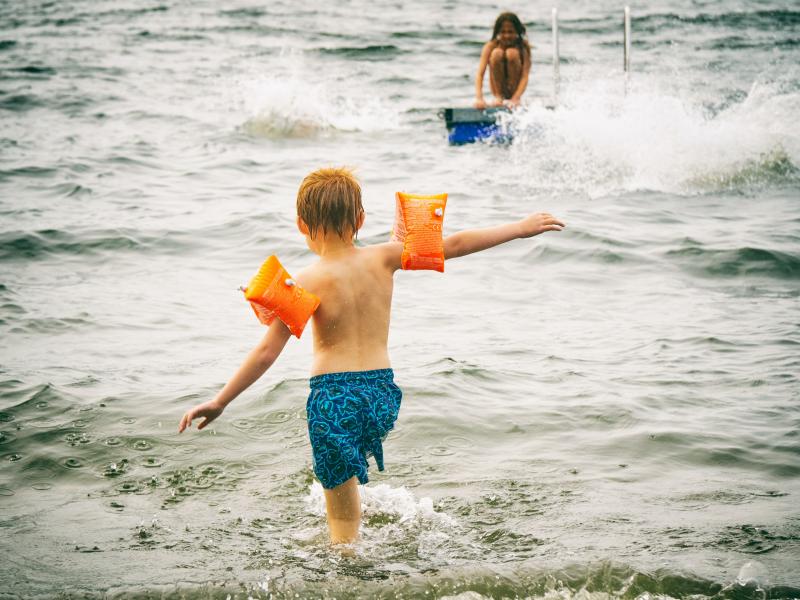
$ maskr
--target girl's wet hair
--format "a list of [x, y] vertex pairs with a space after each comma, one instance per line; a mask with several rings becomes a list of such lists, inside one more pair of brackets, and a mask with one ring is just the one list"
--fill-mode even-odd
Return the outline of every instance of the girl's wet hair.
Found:
[[524, 25], [515, 13], [509, 12], [504, 12], [498, 16], [495, 22], [492, 36], [492, 40], [496, 39], [502, 27], [503, 23], [507, 21], [511, 23], [515, 30], [519, 38], [523, 38], [526, 33], [526, 29]]
[[[495, 22], [491, 41], [495, 41], [501, 30], [503, 25], [506, 21], [510, 22], [514, 28], [517, 34], [517, 38], [514, 44], [520, 52], [521, 59], [524, 65], [526, 60], [530, 60], [530, 45], [526, 37], [526, 28], [517, 15], [511, 12], [503, 12], [497, 18]], [[504, 57], [504, 69], [508, 77], [507, 64]]]
[[308, 226], [310, 237], [313, 239], [320, 228], [325, 233], [334, 232], [343, 239], [357, 234], [358, 223], [363, 210], [360, 185], [350, 169], [344, 168], [322, 168], [305, 177], [298, 191], [297, 200], [297, 213]]

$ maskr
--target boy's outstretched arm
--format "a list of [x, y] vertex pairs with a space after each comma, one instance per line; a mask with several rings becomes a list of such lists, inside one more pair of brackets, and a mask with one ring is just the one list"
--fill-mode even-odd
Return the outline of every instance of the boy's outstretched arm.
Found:
[[444, 238], [444, 251], [445, 259], [455, 258], [484, 250], [504, 243], [514, 239], [531, 237], [547, 231], [560, 231], [566, 226], [563, 222], [547, 213], [536, 213], [529, 216], [519, 221], [491, 227], [461, 231]]
[[214, 420], [222, 413], [226, 406], [264, 374], [279, 356], [291, 335], [290, 331], [279, 319], [275, 319], [268, 329], [264, 337], [250, 352], [236, 372], [214, 399], [196, 406], [184, 414], [179, 424], [178, 432], [180, 433], [190, 426], [194, 419], [203, 418], [197, 428], [202, 429]]

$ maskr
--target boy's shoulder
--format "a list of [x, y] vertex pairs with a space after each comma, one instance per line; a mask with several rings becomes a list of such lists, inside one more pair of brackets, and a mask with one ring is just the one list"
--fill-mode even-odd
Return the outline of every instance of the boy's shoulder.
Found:
[[[400, 269], [403, 246], [401, 242], [390, 241], [376, 244], [356, 247], [358, 258], [372, 265], [385, 268], [392, 272]], [[297, 273], [296, 277], [302, 286], [311, 290], [325, 281], [330, 275], [331, 261], [322, 262], [320, 258], [308, 265]]]

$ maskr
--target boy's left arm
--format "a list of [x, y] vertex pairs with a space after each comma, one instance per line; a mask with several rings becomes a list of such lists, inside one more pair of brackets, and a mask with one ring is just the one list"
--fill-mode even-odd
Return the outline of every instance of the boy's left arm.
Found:
[[461, 231], [444, 238], [444, 251], [445, 259], [455, 258], [484, 250], [518, 238], [528, 238], [549, 231], [561, 231], [565, 225], [562, 221], [547, 213], [535, 213], [519, 221], [491, 227]]
[[193, 420], [199, 418], [204, 418], [197, 427], [201, 430], [222, 414], [226, 406], [264, 374], [277, 359], [292, 333], [279, 319], [275, 319], [260, 342], [249, 353], [236, 372], [214, 399], [196, 406], [185, 413], [180, 422], [178, 430], [179, 433], [190, 427]]

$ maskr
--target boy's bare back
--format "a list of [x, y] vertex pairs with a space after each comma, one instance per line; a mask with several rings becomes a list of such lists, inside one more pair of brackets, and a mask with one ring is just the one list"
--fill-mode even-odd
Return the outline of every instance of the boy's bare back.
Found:
[[338, 250], [323, 256], [296, 276], [300, 284], [320, 298], [320, 305], [312, 319], [314, 352], [311, 375], [327, 373], [391, 368], [387, 347], [393, 287], [393, 276], [398, 267], [403, 244], [391, 242], [366, 247], [344, 246]]

